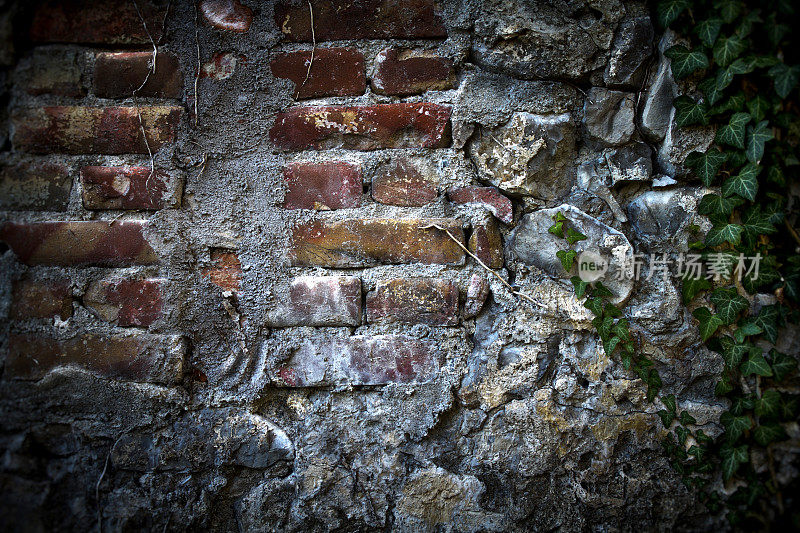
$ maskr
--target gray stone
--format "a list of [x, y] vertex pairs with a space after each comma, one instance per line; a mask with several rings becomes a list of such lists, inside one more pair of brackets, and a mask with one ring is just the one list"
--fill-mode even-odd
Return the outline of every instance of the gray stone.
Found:
[[678, 88], [672, 76], [671, 67], [671, 60], [663, 55], [664, 48], [672, 44], [670, 31], [660, 41], [659, 46], [658, 63], [654, 73], [650, 77], [649, 83], [640, 116], [640, 126], [643, 134], [651, 141], [658, 142], [664, 139], [671, 119], [673, 102], [678, 93]]
[[591, 193], [605, 201], [611, 210], [615, 218], [621, 222], [626, 222], [627, 218], [618, 202], [614, 197], [610, 189], [611, 185], [611, 174], [606, 160], [601, 155], [601, 158], [582, 163], [578, 169], [577, 176], [577, 183], [580, 188]]
[[584, 123], [590, 136], [597, 140], [610, 145], [620, 145], [629, 141], [635, 130], [634, 120], [635, 116], [635, 96], [631, 93], [612, 91], [602, 88], [594, 87], [589, 91], [584, 108]]
[[638, 17], [624, 19], [620, 22], [606, 69], [604, 75], [604, 82], [609, 86], [635, 86], [640, 83], [646, 69], [646, 63], [653, 51], [653, 45], [654, 29], [649, 16], [640, 16]]
[[570, 115], [566, 113], [558, 115], [537, 115], [519, 112], [514, 114], [507, 124], [476, 136], [469, 144], [469, 155], [483, 177], [502, 190], [513, 194], [531, 196], [548, 202], [559, 198], [569, 191], [574, 177], [573, 159], [575, 155], [575, 129]]
[[638, 238], [650, 248], [660, 250], [675, 247], [679, 249], [684, 249], [686, 245], [677, 238], [688, 223], [691, 215], [696, 212], [696, 207], [698, 200], [702, 195], [698, 189], [664, 189], [645, 192], [637, 197], [628, 204], [627, 211], [632, 226]]
[[547, 229], [553, 225], [553, 216], [559, 212], [564, 214], [573, 228], [587, 236], [587, 239], [576, 242], [572, 248], [578, 252], [590, 251], [601, 255], [608, 263], [608, 269], [601, 280], [614, 294], [613, 303], [620, 303], [630, 296], [634, 283], [630, 276], [630, 263], [633, 256], [633, 248], [624, 234], [604, 224], [574, 207], [566, 204], [555, 208], [545, 209], [525, 215], [522, 220], [507, 241], [507, 253], [512, 258], [537, 267], [552, 276], [566, 279], [576, 274], [576, 266], [569, 272], [565, 271], [555, 253], [568, 247], [566, 241], [550, 233]]
[[621, 182], [636, 181], [650, 181], [652, 174], [652, 150], [646, 143], [638, 142], [634, 142], [612, 150], [605, 150], [603, 154], [606, 161], [611, 180], [611, 186], [616, 185]]

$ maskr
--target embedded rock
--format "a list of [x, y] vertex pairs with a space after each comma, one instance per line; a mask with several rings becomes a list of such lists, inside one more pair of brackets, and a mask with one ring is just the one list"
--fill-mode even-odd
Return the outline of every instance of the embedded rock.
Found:
[[608, 90], [603, 88], [593, 87], [588, 94], [584, 109], [584, 123], [590, 136], [601, 142], [611, 145], [620, 145], [629, 141], [635, 130], [634, 120], [635, 116], [635, 94]]
[[654, 33], [654, 29], [650, 17], [645, 15], [623, 20], [619, 23], [619, 27], [613, 43], [613, 47], [604, 74], [604, 83], [609, 86], [636, 86], [643, 78], [647, 60], [652, 53]]

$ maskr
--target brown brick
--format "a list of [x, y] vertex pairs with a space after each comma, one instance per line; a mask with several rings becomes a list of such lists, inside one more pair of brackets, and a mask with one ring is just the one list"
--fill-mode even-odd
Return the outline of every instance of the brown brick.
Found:
[[420, 94], [428, 90], [441, 90], [453, 88], [455, 80], [455, 73], [452, 60], [443, 57], [424, 55], [408, 50], [388, 49], [379, 53], [376, 59], [376, 69], [371, 81], [373, 89], [376, 93], [392, 95], [405, 95]]
[[180, 188], [165, 171], [157, 170], [153, 173], [151, 167], [112, 167], [88, 166], [82, 168], [80, 173], [83, 190], [83, 204], [86, 209], [124, 209], [153, 210], [178, 206], [180, 199]]
[[157, 257], [144, 235], [145, 222], [137, 221], [51, 221], [35, 223], [5, 223], [0, 230], [0, 239], [6, 242], [22, 262], [29, 265], [89, 265], [122, 266], [141, 264], [151, 264], [157, 262]]
[[3, 165], [0, 169], [0, 209], [7, 210], [30, 210], [63, 211], [67, 208], [72, 182], [68, 170], [64, 165], [53, 163], [24, 162], [11, 166]]
[[490, 291], [489, 283], [484, 275], [473, 274], [470, 280], [467, 291], [464, 307], [464, 318], [470, 318], [475, 316], [482, 310]]
[[112, 280], [99, 280], [92, 283], [87, 290], [83, 297], [83, 303], [89, 308], [100, 318], [108, 322], [114, 322], [120, 326], [148, 326], [161, 317], [163, 308], [163, 289], [164, 279], [114, 279]]
[[29, 94], [36, 96], [46, 94], [76, 98], [85, 97], [87, 90], [82, 80], [81, 68], [78, 63], [78, 52], [71, 50], [40, 48], [34, 50], [30, 58], [22, 62], [22, 66], [15, 76], [15, 80]]
[[314, 49], [313, 63], [309, 72], [308, 65], [311, 58], [311, 51], [297, 51], [281, 54], [270, 62], [271, 73], [276, 77], [290, 79], [295, 85], [292, 95], [300, 99], [324, 96], [350, 96], [363, 94], [366, 88], [364, 58], [362, 54], [353, 48], [343, 48], [321, 49]]
[[451, 202], [458, 204], [467, 204], [478, 205], [484, 207], [488, 210], [497, 218], [506, 224], [511, 224], [513, 221], [513, 209], [511, 201], [496, 188], [492, 187], [467, 186], [449, 189], [447, 195]]
[[289, 387], [367, 385], [383, 385], [391, 383], [409, 383], [429, 381], [437, 375], [442, 359], [428, 342], [400, 335], [372, 335], [338, 338], [308, 339], [294, 352], [290, 361], [277, 371], [279, 383]]
[[[351, 0], [317, 0], [313, 3], [314, 37], [318, 41], [361, 39], [390, 39], [443, 38], [447, 36], [447, 32], [437, 11], [433, 0], [363, 0], [355, 2]], [[300, 0], [280, 0], [275, 7], [275, 21], [288, 41], [312, 42], [311, 21], [308, 3]]]
[[24, 279], [14, 283], [12, 293], [12, 300], [10, 308], [10, 319], [47, 318], [51, 318], [57, 315], [64, 321], [73, 315], [72, 296], [69, 281], [65, 279], [51, 280], [45, 280]]
[[122, 154], [129, 153], [148, 154], [148, 146], [154, 152], [167, 143], [173, 141], [183, 108], [175, 106], [140, 107], [139, 111], [146, 134], [146, 141], [143, 135], [136, 107], [122, 107], [100, 108], [68, 106], [21, 109], [13, 115], [14, 130], [13, 141], [16, 149], [36, 153], [107, 154]]
[[500, 269], [504, 264], [502, 238], [498, 229], [495, 220], [490, 218], [487, 221], [473, 225], [473, 231], [470, 237], [468, 246], [469, 250], [483, 262], [488, 267], [494, 269]]
[[382, 322], [391, 323], [395, 322], [413, 324], [419, 323], [434, 326], [446, 326], [458, 324], [458, 309], [459, 291], [456, 282], [429, 278], [414, 278], [412, 279], [398, 279], [377, 281], [376, 290], [368, 293], [366, 300], [366, 309], [367, 321], [371, 323]]
[[172, 335], [146, 335], [105, 337], [86, 335], [66, 340], [11, 334], [9, 341], [9, 347], [5, 367], [5, 377], [18, 380], [39, 380], [56, 367], [77, 367], [108, 378], [130, 381], [172, 384], [180, 382], [183, 362], [186, 352], [186, 343], [181, 337]]
[[217, 53], [212, 56], [211, 60], [203, 64], [200, 73], [200, 78], [210, 78], [216, 80], [224, 80], [229, 78], [234, 74], [237, 64], [245, 61], [244, 56], [239, 55], [229, 52]]
[[237, 0], [201, 0], [198, 7], [204, 18], [208, 24], [217, 29], [241, 33], [247, 32], [251, 25], [253, 18], [253, 13], [251, 9]]
[[210, 253], [211, 261], [215, 265], [202, 271], [203, 275], [209, 278], [209, 281], [226, 291], [230, 291], [234, 293], [239, 293], [241, 289], [242, 267], [236, 252], [220, 249], [212, 249]]
[[414, 206], [423, 206], [435, 201], [438, 195], [436, 185], [426, 178], [410, 160], [401, 157], [393, 160], [387, 165], [381, 166], [377, 171], [377, 175], [372, 182], [372, 197], [377, 201], [384, 204], [409, 207]]
[[[155, 6], [150, 0], [139, 0], [135, 3], [112, 0], [51, 0], [41, 4], [35, 12], [30, 32], [32, 40], [38, 42], [60, 42], [94, 44], [147, 44], [151, 42], [148, 32], [157, 43], [161, 37], [166, 5]], [[137, 5], [146, 23], [147, 32], [137, 11]]]
[[306, 209], [329, 210], [356, 207], [361, 204], [363, 187], [360, 167], [354, 164], [338, 161], [310, 162], [293, 163], [286, 166], [283, 173], [287, 189], [283, 207], [291, 209]]
[[392, 264], [414, 263], [445, 264], [463, 264], [464, 253], [458, 245], [450, 239], [444, 231], [428, 226], [435, 224], [448, 230], [453, 237], [464, 243], [464, 234], [459, 221], [451, 219], [355, 219], [340, 221], [314, 221], [294, 226], [290, 255], [292, 266], [321, 266], [335, 268], [370, 266], [381, 263]]
[[102, 98], [127, 98], [133, 96], [171, 98], [178, 98], [182, 96], [183, 78], [177, 56], [169, 53], [159, 53], [156, 57], [155, 72], [151, 70], [152, 52], [99, 52], [96, 57], [93, 87], [95, 95]]
[[361, 281], [358, 277], [340, 276], [302, 276], [294, 279], [291, 284], [287, 301], [279, 301], [277, 309], [271, 313], [266, 325], [270, 327], [305, 326], [357, 326], [361, 324]]
[[373, 150], [381, 148], [439, 148], [449, 145], [449, 119], [451, 111], [450, 106], [428, 103], [398, 103], [356, 107], [340, 106], [293, 108], [279, 114], [270, 132], [270, 138], [274, 145], [282, 149], [291, 150], [341, 148], [361, 150]]

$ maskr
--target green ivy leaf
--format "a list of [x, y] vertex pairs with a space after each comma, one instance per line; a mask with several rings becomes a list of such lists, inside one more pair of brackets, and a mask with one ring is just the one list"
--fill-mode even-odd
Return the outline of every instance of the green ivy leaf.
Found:
[[770, 352], [771, 363], [774, 379], [779, 382], [783, 380], [788, 375], [797, 369], [798, 365], [798, 360], [791, 356], [781, 353], [774, 349], [773, 348]]
[[743, 235], [744, 239], [750, 246], [754, 246], [760, 236], [774, 233], [778, 230], [771, 221], [770, 214], [762, 212], [760, 204], [755, 204], [745, 211], [742, 217]]
[[715, 305], [717, 315], [722, 321], [722, 323], [726, 325], [734, 323], [739, 313], [749, 307], [748, 301], [743, 297], [738, 294], [736, 288], [720, 288], [713, 291], [710, 297], [711, 302]]
[[720, 421], [726, 429], [726, 436], [728, 441], [732, 443], [737, 441], [743, 433], [752, 427], [752, 419], [748, 416], [735, 416], [729, 412], [725, 412], [720, 416]]
[[744, 203], [742, 199], [738, 197], [725, 197], [713, 194], [706, 194], [701, 200], [698, 205], [698, 213], [705, 215], [722, 215], [726, 217], [732, 213], [735, 208]]
[[754, 408], [755, 404], [755, 398], [752, 394], [747, 396], [734, 398], [731, 405], [730, 411], [733, 415], [738, 416], [743, 416], [745, 412]]
[[566, 230], [566, 237], [565, 237], [567, 241], [570, 245], [574, 245], [578, 241], [587, 239], [587, 237], [581, 233], [573, 229], [568, 227]]
[[719, 38], [713, 48], [713, 56], [716, 63], [722, 67], [725, 67], [732, 63], [737, 57], [747, 49], [747, 44], [745, 40], [735, 34], [731, 36]]
[[781, 98], [785, 99], [797, 84], [800, 77], [800, 66], [791, 66], [781, 63], [774, 66], [768, 71], [768, 75], [774, 80], [775, 91]]
[[599, 316], [603, 316], [602, 299], [598, 297], [592, 297], [587, 299], [584, 303], [584, 307], [592, 311], [594, 315]]
[[782, 395], [780, 410], [780, 419], [787, 421], [794, 421], [797, 417], [798, 411], [800, 411], [800, 402], [796, 396]]
[[730, 380], [727, 376], [723, 376], [723, 378], [719, 381], [715, 387], [715, 394], [718, 396], [724, 396], [734, 390], [733, 386], [730, 384]]
[[577, 255], [576, 250], [561, 250], [555, 253], [557, 257], [558, 257], [565, 271], [569, 272], [571, 270]]
[[608, 316], [617, 317], [621, 316], [622, 312], [618, 307], [610, 303], [606, 303], [604, 307], [603, 313]]
[[575, 292], [575, 296], [579, 299], [583, 297], [586, 292], [588, 285], [588, 283], [584, 281], [578, 276], [574, 276], [570, 278], [570, 280], [574, 287]]
[[721, 466], [724, 481], [730, 479], [736, 472], [741, 464], [748, 462], [748, 448], [746, 444], [735, 448], [731, 446], [726, 446], [720, 449], [720, 454], [722, 458]]
[[554, 224], [548, 228], [548, 232], [560, 238], [564, 238], [563, 231], [563, 227], [564, 221], [559, 221]]
[[704, 153], [695, 151], [690, 153], [683, 163], [693, 169], [704, 185], [709, 186], [718, 172], [722, 165], [728, 158], [726, 154], [714, 148], [710, 148]]
[[772, 377], [772, 370], [761, 352], [761, 348], [755, 347], [749, 351], [748, 359], [743, 362], [741, 366], [741, 371], [744, 376], [746, 376], [754, 374], [766, 377]]
[[741, 18], [741, 21], [736, 31], [736, 34], [743, 38], [748, 36], [752, 31], [754, 25], [764, 21], [760, 16], [760, 9], [754, 9]]
[[740, 225], [731, 223], [725, 223], [711, 228], [706, 237], [706, 243], [710, 246], [718, 246], [726, 242], [728, 242], [736, 246], [741, 242], [742, 227]]
[[773, 345], [777, 340], [779, 312], [777, 305], [763, 306], [758, 314], [750, 320], [763, 331], [764, 335]]
[[779, 45], [784, 38], [790, 31], [790, 27], [785, 24], [779, 24], [776, 20], [775, 14], [773, 12], [768, 19], [769, 23], [764, 27], [767, 37], [772, 45], [776, 47]]
[[789, 438], [781, 424], [773, 423], [759, 425], [754, 431], [753, 436], [758, 444], [765, 447], [772, 442], [783, 440]]
[[709, 64], [708, 58], [702, 51], [696, 50], [690, 50], [686, 47], [682, 45], [675, 45], [665, 51], [663, 55], [671, 59], [672, 71], [675, 79], [679, 79], [684, 78], [701, 69], [707, 68]]
[[745, 149], [746, 126], [753, 118], [747, 113], [735, 113], [730, 119], [728, 124], [722, 127], [717, 131], [716, 140], [718, 143], [725, 144], [741, 149]]
[[755, 402], [755, 412], [759, 417], [770, 418], [777, 418], [779, 412], [781, 397], [780, 393], [776, 390], [772, 389], [768, 389], [763, 392], [761, 398], [757, 398]]
[[674, 394], [669, 394], [671, 395], [664, 396], [661, 400], [664, 405], [670, 413], [675, 414], [677, 410], [677, 403]]
[[716, 78], [709, 77], [698, 84], [698, 87], [705, 97], [705, 104], [712, 106], [721, 99], [724, 91], [718, 87]]
[[657, 412], [657, 413], [661, 419], [662, 423], [665, 428], [669, 429], [671, 425], [675, 418], [674, 414], [666, 410], [661, 410]]
[[756, 122], [761, 122], [769, 111], [770, 107], [769, 101], [764, 97], [760, 95], [758, 95], [746, 103], [747, 107], [751, 115]]
[[609, 317], [596, 317], [592, 322], [598, 332], [600, 338], [604, 341], [608, 340], [612, 335], [613, 318]]
[[714, 17], [702, 21], [696, 26], [694, 31], [705, 45], [710, 48], [712, 47], [718, 36], [723, 23], [722, 19]]
[[700, 124], [704, 125], [708, 122], [706, 114], [707, 109], [705, 104], [696, 102], [691, 98], [683, 95], [676, 98], [673, 103], [676, 110], [675, 117], [675, 123], [676, 127], [680, 128], [696, 124]]
[[708, 340], [716, 331], [722, 323], [722, 319], [711, 313], [709, 309], [701, 306], [692, 313], [695, 318], [699, 321], [699, 327], [702, 339], [704, 341]]
[[696, 419], [690, 414], [686, 411], [682, 411], [679, 419], [680, 423], [686, 426], [694, 424], [696, 424]]
[[765, 143], [774, 138], [772, 129], [768, 127], [768, 121], [765, 120], [760, 122], [755, 127], [747, 126], [748, 134], [747, 139], [746, 154], [749, 161], [756, 163], [760, 161], [764, 154]]
[[601, 281], [596, 281], [593, 287], [593, 294], [600, 297], [607, 298], [612, 298], [615, 294], [607, 288]]
[[762, 333], [762, 329], [751, 320], [747, 320], [738, 327], [734, 333], [734, 338], [737, 343], [743, 343], [746, 337], [756, 335]]
[[742, 3], [737, 0], [716, 0], [712, 3], [714, 7], [720, 15], [725, 23], [730, 23], [737, 19], [742, 9]]
[[607, 356], [611, 357], [613, 353], [620, 341], [619, 337], [613, 336], [607, 340], [603, 342], [604, 350]]
[[732, 370], [737, 369], [744, 357], [748, 352], [751, 346], [747, 344], [738, 343], [728, 336], [724, 336], [720, 338], [722, 350], [721, 354], [727, 367]]
[[691, 2], [688, 0], [663, 0], [657, 4], [657, 15], [661, 26], [665, 28], [672, 24], [684, 10], [691, 6]]
[[682, 286], [681, 290], [682, 294], [682, 300], [685, 305], [692, 301], [699, 292], [711, 288], [710, 282], [706, 279], [702, 277], [698, 278], [692, 278], [687, 275], [682, 278]]
[[757, 177], [761, 170], [760, 166], [754, 163], [748, 163], [736, 176], [732, 176], [723, 182], [722, 191], [725, 196], [730, 196], [734, 194], [754, 202], [758, 189], [758, 184]]
[[687, 429], [683, 427], [679, 426], [675, 428], [675, 433], [677, 437], [678, 442], [682, 445], [684, 445], [688, 436], [689, 433]]

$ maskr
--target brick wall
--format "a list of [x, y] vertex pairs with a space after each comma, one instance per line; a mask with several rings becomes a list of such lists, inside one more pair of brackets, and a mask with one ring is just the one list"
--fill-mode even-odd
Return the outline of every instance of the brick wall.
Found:
[[[673, 142], [638, 114], [637, 101], [666, 94], [647, 90], [657, 69], [649, 10], [637, 2], [578, 3], [404, 0], [298, 0], [106, 1], [69, 0], [11, 4], [0, 22], [12, 28], [0, 54], [4, 99], [0, 186], [0, 216], [3, 367], [0, 394], [7, 425], [0, 436], [5, 461], [0, 483], [9, 494], [0, 522], [12, 527], [121, 530], [439, 530], [579, 529], [591, 522], [610, 528], [674, 523], [694, 505], [653, 452], [655, 419], [632, 378], [604, 357], [562, 273], [544, 264], [529, 229], [535, 213], [567, 203], [629, 253], [644, 222], [615, 216], [652, 187], [653, 170], [680, 178], [679, 151], [707, 142], [708, 132]], [[648, 341], [664, 361], [676, 360], [693, 338], [670, 285], [630, 296], [635, 312], [658, 323]], [[588, 166], [614, 163], [621, 168], [599, 187], [581, 182]], [[522, 303], [499, 279], [531, 295], [538, 305]], [[685, 206], [694, 193], [684, 186], [674, 203]]]

